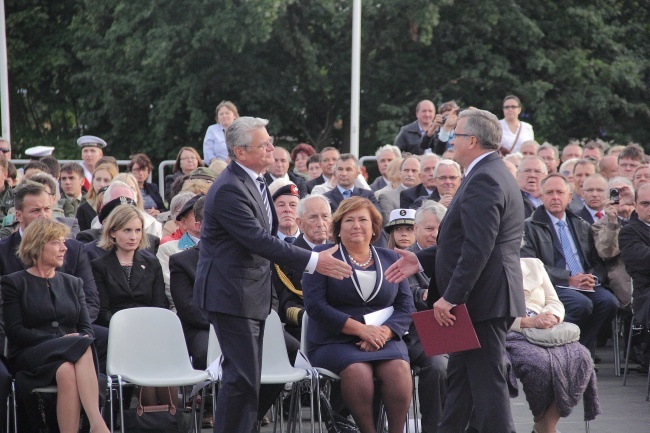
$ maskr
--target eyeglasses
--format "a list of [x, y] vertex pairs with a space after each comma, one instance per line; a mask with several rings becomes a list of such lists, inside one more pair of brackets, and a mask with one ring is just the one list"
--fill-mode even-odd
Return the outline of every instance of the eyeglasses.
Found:
[[542, 175], [545, 173], [541, 170], [537, 169], [526, 169], [521, 171], [526, 174], [533, 174], [533, 173], [538, 175]]
[[180, 158], [180, 161], [198, 161], [198, 159], [194, 156], [190, 157], [186, 157]]
[[451, 181], [455, 181], [460, 177], [458, 176], [441, 176], [436, 178], [436, 179], [442, 181], [442, 182]]
[[518, 105], [509, 105], [507, 106], [503, 106], [503, 109], [516, 109], [521, 107]]
[[269, 147], [269, 146], [273, 146], [274, 140], [273, 136], [272, 138], [271, 136], [268, 141], [261, 143], [257, 145], [248, 145], [244, 147], [248, 147], [250, 149], [265, 149]]
[[136, 173], [144, 172], [148, 170], [147, 168], [133, 167], [131, 170], [131, 172]]
[[4, 153], [5, 154], [11, 152], [11, 149], [5, 148], [0, 148], [0, 152]]

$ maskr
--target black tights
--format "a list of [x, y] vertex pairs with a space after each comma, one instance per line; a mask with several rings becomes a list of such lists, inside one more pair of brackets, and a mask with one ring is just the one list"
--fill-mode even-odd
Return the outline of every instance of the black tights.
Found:
[[355, 421], [361, 433], [376, 433], [373, 417], [373, 397], [375, 388], [374, 381], [375, 376], [380, 382], [382, 398], [387, 414], [389, 433], [402, 433], [405, 424], [412, 393], [412, 382], [409, 364], [405, 360], [398, 359], [369, 363], [358, 363], [352, 364], [340, 372], [341, 380], [341, 389], [343, 398]]

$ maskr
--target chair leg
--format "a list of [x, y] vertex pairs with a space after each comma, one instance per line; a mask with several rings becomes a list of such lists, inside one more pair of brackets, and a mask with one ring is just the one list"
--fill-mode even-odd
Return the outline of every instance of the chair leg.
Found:
[[109, 414], [110, 420], [110, 433], [114, 433], [114, 425], [113, 398], [113, 382], [111, 377], [107, 375], [107, 385], [109, 392], [109, 406], [110, 410]]
[[631, 348], [632, 336], [634, 328], [634, 318], [632, 318], [630, 323], [628, 339], [625, 358], [625, 362], [623, 378], [623, 386], [626, 386], [626, 382], [628, 370], [630, 352]]
[[119, 402], [120, 416], [120, 420], [121, 424], [120, 425], [121, 433], [124, 433], [124, 423], [123, 402], [123, 384], [121, 376], [117, 375], [118, 384]]
[[[419, 412], [417, 382], [416, 383], [417, 375], [412, 373], [412, 386], [413, 392], [412, 403], [413, 407], [414, 429], [414, 433], [420, 433], [419, 418]], [[408, 424], [408, 418], [407, 421]]]
[[620, 323], [621, 317], [618, 311], [612, 323], [614, 353], [615, 375], [620, 377], [621, 374], [620, 369], [620, 352], [619, 339]]

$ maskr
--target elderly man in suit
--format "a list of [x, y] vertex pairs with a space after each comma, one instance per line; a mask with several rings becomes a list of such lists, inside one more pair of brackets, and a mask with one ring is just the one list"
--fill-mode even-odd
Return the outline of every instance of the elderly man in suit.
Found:
[[440, 159], [437, 155], [424, 155], [420, 161], [420, 182], [419, 184], [400, 192], [400, 203], [399, 208], [408, 209], [418, 198], [430, 196], [430, 199], [436, 201], [440, 200], [439, 192], [436, 187], [435, 170]]
[[336, 163], [335, 176], [338, 185], [331, 190], [323, 195], [329, 200], [332, 209], [332, 213], [336, 212], [340, 203], [345, 199], [354, 196], [360, 196], [369, 199], [379, 211], [379, 206], [373, 192], [368, 189], [360, 188], [355, 185], [355, 181], [359, 174], [359, 166], [357, 158], [353, 155], [348, 153], [342, 154]]
[[267, 183], [269, 185], [277, 179], [283, 179], [294, 183], [297, 187], [301, 198], [308, 194], [305, 180], [291, 171], [289, 171], [290, 160], [290, 153], [284, 148], [279, 146], [274, 148], [273, 155], [274, 162], [269, 165], [267, 173], [264, 176]]
[[351, 267], [331, 256], [337, 247], [318, 253], [292, 246], [276, 237], [278, 221], [265, 180], [261, 174], [272, 161], [274, 146], [266, 128], [267, 120], [241, 116], [231, 124], [226, 133], [226, 142], [231, 162], [211, 187], [206, 197], [200, 252], [194, 289], [194, 303], [206, 312], [216, 332], [223, 354], [223, 382], [217, 404], [214, 428], [214, 432], [251, 433], [257, 415], [261, 373], [262, 350], [265, 321], [271, 309], [272, 288], [271, 281], [271, 262], [301, 269], [311, 272], [316, 271], [340, 279], [351, 276]]
[[411, 209], [419, 209], [422, 204], [428, 200], [438, 202], [444, 206], [448, 207], [457, 191], [460, 185], [462, 177], [461, 169], [458, 163], [449, 159], [443, 159], [438, 162], [433, 171], [433, 175], [436, 186], [434, 191], [430, 195], [417, 198], [410, 206]]
[[417, 120], [409, 124], [402, 127], [395, 139], [394, 144], [403, 152], [408, 152], [415, 155], [420, 155], [424, 153], [421, 145], [423, 138], [430, 129], [434, 129], [440, 125], [442, 121], [441, 117], [434, 127], [434, 119], [436, 115], [435, 105], [429, 100], [421, 100], [416, 107], [416, 116]]
[[377, 159], [377, 165], [381, 175], [377, 177], [370, 186], [370, 189], [376, 192], [391, 184], [391, 182], [388, 178], [386, 172], [390, 163], [396, 159], [401, 158], [401, 152], [398, 147], [391, 145], [384, 145], [377, 150], [375, 155]]
[[526, 219], [532, 214], [535, 209], [541, 205], [541, 181], [548, 173], [547, 167], [543, 160], [538, 156], [526, 156], [521, 160], [517, 169], [517, 182], [520, 189], [524, 205]]
[[595, 174], [587, 177], [583, 182], [583, 198], [585, 202], [585, 206], [578, 212], [578, 216], [582, 217], [586, 221], [591, 224], [602, 219], [605, 215], [604, 211], [607, 188], [607, 180], [600, 174]]
[[542, 198], [543, 206], [538, 207], [525, 222], [524, 238], [521, 250], [522, 257], [533, 257], [541, 260], [566, 310], [565, 321], [578, 325], [581, 330], [580, 342], [594, 354], [597, 335], [602, 325], [608, 323], [615, 315], [619, 304], [615, 296], [601, 285], [607, 281], [606, 269], [595, 248], [590, 224], [567, 209], [570, 198], [569, 185], [565, 177], [559, 174], [549, 174], [542, 182]]
[[425, 249], [415, 254], [401, 251], [402, 258], [386, 271], [388, 280], [400, 280], [416, 273], [422, 268], [430, 273], [435, 265], [435, 279], [441, 297], [433, 305], [435, 318], [442, 326], [454, 326], [455, 317], [450, 310], [457, 304], [465, 303], [480, 343], [480, 349], [451, 354], [448, 365], [448, 391], [439, 432], [463, 432], [472, 418], [472, 427], [482, 432], [515, 432], [510, 406], [505, 358], [505, 339], [508, 328], [515, 318], [525, 315], [522, 274], [519, 253], [524, 216], [523, 204], [517, 183], [497, 153], [502, 133], [497, 117], [485, 110], [471, 109], [460, 113], [453, 140], [454, 158], [465, 170], [465, 177], [440, 225], [436, 248]]

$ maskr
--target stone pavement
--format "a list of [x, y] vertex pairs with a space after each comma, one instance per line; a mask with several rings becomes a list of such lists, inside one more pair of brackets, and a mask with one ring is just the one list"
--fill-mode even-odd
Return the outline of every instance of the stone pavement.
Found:
[[[615, 376], [613, 350], [611, 340], [606, 347], [598, 349], [597, 353], [603, 360], [597, 365], [598, 371], [597, 375], [599, 396], [602, 413], [593, 421], [589, 425], [589, 433], [650, 433], [650, 405], [645, 399], [647, 373], [641, 373], [636, 370], [637, 365], [630, 363], [631, 371], [628, 375], [627, 386], [622, 387], [623, 377]], [[513, 415], [517, 432], [522, 433], [528, 433], [532, 431], [532, 417], [520, 384], [520, 396], [511, 400]], [[586, 432], [583, 416], [583, 409], [581, 401], [569, 417], [561, 419], [558, 425], [558, 430], [562, 433], [581, 433]], [[311, 431], [308, 416], [308, 410], [304, 410], [303, 432], [307, 433]], [[262, 433], [273, 432], [273, 424], [262, 428]], [[207, 433], [212, 431], [204, 428], [203, 432]]]

